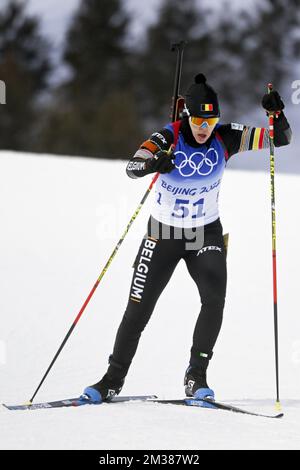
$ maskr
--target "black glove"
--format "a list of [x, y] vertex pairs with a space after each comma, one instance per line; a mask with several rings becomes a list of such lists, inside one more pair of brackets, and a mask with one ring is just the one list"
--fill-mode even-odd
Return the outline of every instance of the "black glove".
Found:
[[271, 92], [264, 95], [262, 99], [262, 106], [269, 112], [279, 112], [283, 110], [285, 106], [278, 92], [276, 91], [271, 91]]
[[155, 172], [164, 173], [168, 173], [172, 171], [175, 167], [175, 165], [172, 160], [175, 158], [173, 152], [168, 153], [167, 151], [158, 151], [152, 158], [147, 160], [146, 163], [147, 169], [149, 173]]

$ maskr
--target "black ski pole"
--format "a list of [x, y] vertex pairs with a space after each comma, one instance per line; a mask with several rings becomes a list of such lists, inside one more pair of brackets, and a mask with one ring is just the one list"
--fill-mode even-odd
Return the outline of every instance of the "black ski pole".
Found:
[[[281, 407], [279, 393], [279, 370], [278, 325], [277, 293], [277, 274], [276, 251], [276, 222], [275, 199], [275, 176], [274, 143], [274, 113], [270, 112], [268, 113], [269, 123], [269, 134], [270, 156], [270, 167], [271, 189], [271, 204], [272, 238], [272, 257], [273, 279], [273, 299], [274, 321], [274, 329], [275, 351], [275, 362], [276, 384], [276, 403], [275, 405], [277, 410], [281, 410]], [[268, 94], [272, 91], [273, 87], [270, 82], [268, 85]]]

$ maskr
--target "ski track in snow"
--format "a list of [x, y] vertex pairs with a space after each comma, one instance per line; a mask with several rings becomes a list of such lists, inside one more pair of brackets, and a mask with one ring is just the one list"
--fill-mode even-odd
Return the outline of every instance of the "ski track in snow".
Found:
[[[0, 400], [8, 404], [20, 404], [30, 398], [149, 184], [150, 177], [131, 181], [125, 174], [125, 161], [106, 161], [0, 152], [1, 265]], [[276, 421], [226, 412], [146, 403], [132, 403], [63, 409], [10, 412], [0, 408], [0, 449], [300, 449], [300, 321], [298, 312], [299, 228], [297, 203], [300, 176], [278, 173], [275, 178], [276, 189], [278, 278], [278, 303], [280, 346], [280, 387], [284, 418]], [[231, 171], [229, 162], [224, 178], [220, 196], [221, 218], [224, 230], [230, 232], [228, 260], [228, 287], [223, 326], [208, 374], [209, 384], [215, 389], [216, 398], [256, 412], [274, 413], [275, 390], [271, 245], [270, 182], [269, 173]], [[151, 203], [147, 201], [99, 286], [96, 293], [37, 397], [36, 402], [78, 396], [84, 387], [98, 380], [105, 371], [117, 328], [126, 306], [132, 271], [131, 266], [145, 229]], [[189, 356], [193, 329], [200, 307], [197, 290], [181, 262], [158, 302], [148, 327], [144, 332], [122, 394], [155, 394], [162, 398], [178, 398], [183, 396], [183, 377]], [[276, 158], [282, 159], [296, 149], [276, 149]], [[262, 151], [260, 157], [268, 160], [268, 151]]]

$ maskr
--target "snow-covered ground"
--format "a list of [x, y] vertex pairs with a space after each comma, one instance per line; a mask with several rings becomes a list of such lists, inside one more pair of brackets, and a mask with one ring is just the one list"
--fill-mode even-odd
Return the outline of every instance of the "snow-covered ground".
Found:
[[[125, 175], [125, 162], [76, 159], [0, 152], [0, 284], [1, 288], [0, 303], [0, 402], [11, 404], [22, 403], [30, 398], [145, 191], [151, 177], [132, 181]], [[278, 298], [280, 349], [280, 390], [285, 417], [281, 420], [271, 420], [219, 411], [141, 403], [20, 412], [0, 411], [0, 449], [300, 449], [300, 320], [298, 303], [299, 275], [299, 224], [297, 207], [300, 176], [280, 173], [276, 176], [277, 241], [278, 257]], [[215, 390], [218, 399], [263, 412], [274, 412], [275, 387], [271, 247], [270, 183], [268, 173], [231, 171], [229, 163], [224, 179], [220, 197], [223, 228], [231, 233], [228, 260], [229, 280], [224, 322], [209, 372], [209, 383]], [[100, 285], [90, 304], [37, 397], [36, 401], [51, 400], [79, 395], [84, 387], [98, 380], [105, 371], [117, 328], [126, 305], [132, 272], [131, 266], [144, 231], [151, 204], [148, 200]], [[152, 319], [145, 331], [122, 394], [157, 394], [161, 397], [181, 397], [183, 393], [183, 376], [187, 363], [194, 324], [200, 308], [197, 291], [182, 262], [178, 267], [158, 303]], [[276, 151], [278, 161], [296, 150], [290, 147]], [[268, 151], [259, 152], [259, 158], [268, 160]]]

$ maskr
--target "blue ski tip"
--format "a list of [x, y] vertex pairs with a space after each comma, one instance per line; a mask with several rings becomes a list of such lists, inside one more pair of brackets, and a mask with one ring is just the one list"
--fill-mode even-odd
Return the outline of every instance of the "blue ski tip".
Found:
[[103, 400], [102, 401], [102, 397], [99, 391], [92, 387], [87, 387], [86, 389], [85, 387], [83, 394], [80, 398], [80, 400], [88, 401], [94, 404], [101, 404]]

